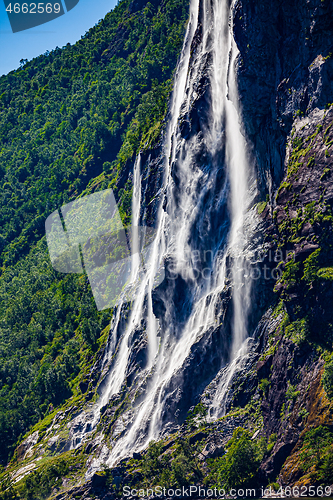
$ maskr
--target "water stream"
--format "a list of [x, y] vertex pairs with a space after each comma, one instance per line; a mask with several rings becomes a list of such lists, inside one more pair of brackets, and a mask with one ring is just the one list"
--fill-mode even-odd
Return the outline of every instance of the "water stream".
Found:
[[[157, 439], [174, 426], [171, 416], [172, 407], [182, 396], [185, 366], [190, 362], [195, 346], [219, 327], [224, 317], [222, 296], [230, 289], [232, 300], [231, 340], [225, 343], [229, 346], [220, 361], [221, 376], [210, 410], [210, 419], [216, 419], [224, 413], [223, 403], [230, 381], [246, 357], [247, 347], [247, 320], [250, 304], [251, 284], [244, 254], [252, 223], [248, 221], [253, 189], [247, 158], [246, 142], [242, 134], [235, 70], [235, 63], [238, 51], [232, 36], [231, 23], [231, 7], [227, 0], [191, 0], [189, 21], [182, 51], [176, 72], [164, 147], [165, 166], [161, 200], [157, 216], [156, 235], [147, 263], [147, 272], [137, 289], [123, 334], [117, 340], [117, 329], [122, 316], [122, 304], [118, 306], [111, 325], [110, 338], [104, 364], [111, 364], [95, 415], [94, 423], [99, 417], [99, 409], [109, 401], [110, 397], [120, 391], [125, 381], [134, 332], [145, 324], [148, 357], [137, 386], [140, 396], [124, 418], [126, 431], [115, 441], [108, 460], [108, 465], [113, 465], [122, 458], [146, 447], [152, 439]], [[172, 263], [172, 277], [161, 295], [164, 308], [163, 318], [156, 319], [153, 310], [154, 281], [164, 259]], [[138, 227], [144, 213], [141, 177], [141, 160], [139, 156], [134, 167], [134, 184], [132, 210], [133, 227]], [[191, 130], [186, 134], [181, 124], [185, 121], [191, 123], [190, 117], [203, 95], [206, 100], [206, 106], [199, 131]], [[204, 78], [207, 83], [204, 93], [198, 87], [198, 82]], [[196, 33], [201, 30], [201, 40], [193, 45]], [[137, 245], [137, 234], [132, 233], [133, 246]], [[176, 294], [181, 283], [182, 296]]]

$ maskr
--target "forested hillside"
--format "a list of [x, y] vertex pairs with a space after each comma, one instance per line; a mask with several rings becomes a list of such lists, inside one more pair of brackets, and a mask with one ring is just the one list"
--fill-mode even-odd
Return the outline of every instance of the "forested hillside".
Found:
[[172, 85], [172, 76], [183, 40], [188, 13], [188, 4], [179, 0], [156, 0], [149, 2], [122, 0], [117, 7], [73, 45], [58, 48], [28, 62], [22, 61], [21, 68], [0, 79], [0, 379], [0, 461], [5, 464], [15, 448], [15, 443], [27, 430], [73, 393], [80, 398], [80, 385], [93, 361], [96, 352], [107, 337], [100, 334], [109, 324], [111, 311], [97, 313], [86, 275], [64, 275], [52, 270], [46, 246], [44, 222], [49, 214], [80, 195], [112, 187], [119, 202], [121, 215], [126, 223], [130, 219], [132, 182], [126, 167], [139, 149], [144, 150], [159, 138]]

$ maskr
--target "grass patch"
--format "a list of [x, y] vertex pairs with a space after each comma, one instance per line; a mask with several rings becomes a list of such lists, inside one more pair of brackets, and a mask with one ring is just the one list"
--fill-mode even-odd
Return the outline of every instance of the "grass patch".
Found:
[[258, 215], [261, 215], [265, 209], [267, 205], [267, 201], [264, 201], [257, 204], [257, 209]]

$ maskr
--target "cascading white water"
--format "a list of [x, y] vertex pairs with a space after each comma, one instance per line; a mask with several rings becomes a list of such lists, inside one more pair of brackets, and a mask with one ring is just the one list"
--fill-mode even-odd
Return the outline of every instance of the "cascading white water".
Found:
[[229, 165], [231, 192], [231, 205], [232, 221], [230, 239], [229, 245], [233, 254], [234, 261], [233, 268], [233, 277], [234, 289], [233, 293], [234, 309], [234, 325], [233, 350], [232, 355], [234, 357], [244, 343], [247, 336], [246, 318], [249, 305], [251, 282], [244, 275], [246, 264], [244, 257], [244, 250], [246, 242], [244, 232], [244, 218], [249, 202], [248, 171], [245, 141], [239, 127], [239, 115], [237, 111], [238, 96], [234, 71], [237, 52], [238, 52], [234, 42], [232, 39], [232, 55], [230, 67], [229, 84], [229, 96], [231, 100], [227, 101], [228, 115], [226, 134], [227, 138], [227, 161]]
[[131, 242], [132, 250], [131, 248], [132, 258], [132, 268], [131, 281], [135, 281], [137, 272], [140, 266], [139, 243], [139, 225], [140, 219], [141, 197], [141, 155], [139, 154], [134, 165], [133, 180], [132, 210], [132, 235]]
[[[237, 50], [229, 26], [230, 9], [228, 0], [202, 0], [202, 42], [191, 54], [191, 46], [199, 23], [199, 0], [191, 0], [190, 17], [184, 44], [176, 73], [165, 144], [165, 173], [163, 189], [167, 199], [166, 210], [161, 202], [158, 213], [156, 238], [151, 252], [147, 273], [138, 288], [125, 331], [117, 343], [116, 333], [121, 314], [121, 304], [117, 310], [112, 324], [113, 336], [104, 362], [113, 362], [98, 407], [105, 405], [112, 395], [119, 392], [125, 379], [133, 332], [144, 318], [148, 344], [148, 363], [141, 376], [142, 385], [138, 384], [140, 394], [139, 403], [134, 402], [126, 417], [127, 427], [126, 433], [115, 441], [107, 464], [112, 465], [132, 452], [145, 448], [152, 439], [158, 439], [165, 429], [162, 424], [166, 398], [178, 394], [177, 381], [194, 345], [208, 332], [217, 327], [223, 314], [219, 311], [220, 297], [228, 282], [227, 258], [231, 259], [233, 288], [232, 347], [221, 362], [221, 367], [229, 360], [212, 405], [211, 418], [217, 418], [223, 410], [222, 404], [229, 383], [246, 351], [247, 323], [251, 280], [238, 270], [246, 268], [243, 256], [245, 246], [244, 221], [250, 202], [245, 140], [241, 132], [239, 121], [237, 89], [234, 67]], [[170, 295], [176, 285], [170, 285], [170, 294], [165, 296], [164, 332], [153, 314], [152, 295], [155, 275], [163, 256], [172, 258], [174, 276], [180, 276], [187, 287], [186, 301], [192, 306], [184, 320], [175, 325], [175, 304]], [[208, 74], [210, 102], [207, 120], [201, 131], [185, 140], [179, 127], [179, 118], [190, 112], [196, 97], [195, 85], [210, 59]], [[140, 217], [140, 158], [138, 158], [134, 170], [133, 226], [138, 226]], [[197, 277], [196, 256], [204, 250], [213, 258], [201, 278]], [[210, 221], [223, 213], [223, 207], [229, 207], [230, 221], [221, 219], [217, 232]], [[204, 150], [208, 160], [201, 165], [196, 165], [196, 154]], [[209, 235], [210, 245], [204, 245]], [[198, 239], [194, 244], [193, 232]], [[136, 235], [131, 237], [135, 245]]]
[[226, 101], [226, 158], [229, 169], [230, 191], [231, 228], [229, 238], [229, 250], [232, 260], [233, 304], [234, 309], [233, 316], [233, 334], [230, 364], [222, 369], [219, 383], [216, 389], [214, 398], [211, 403], [209, 419], [213, 420], [223, 415], [225, 408], [225, 399], [230, 382], [237, 371], [241, 369], [245, 361], [248, 348], [247, 317], [250, 306], [251, 290], [251, 283], [249, 263], [245, 258], [245, 249], [249, 235], [245, 230], [245, 217], [254, 196], [254, 186], [249, 187], [249, 170], [245, 140], [240, 128], [240, 115], [238, 93], [235, 71], [236, 58], [239, 53], [233, 37], [229, 35], [230, 62], [228, 80], [228, 95]]

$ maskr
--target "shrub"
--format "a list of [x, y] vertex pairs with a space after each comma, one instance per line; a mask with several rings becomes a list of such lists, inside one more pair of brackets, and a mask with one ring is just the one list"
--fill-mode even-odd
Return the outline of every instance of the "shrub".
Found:
[[304, 343], [307, 339], [309, 336], [309, 332], [310, 332], [307, 320], [304, 317], [303, 319], [297, 320], [285, 327], [285, 335], [292, 340], [295, 344], [300, 345]]
[[257, 204], [257, 209], [258, 215], [261, 215], [264, 211], [267, 205], [267, 201], [264, 201]]
[[188, 437], [185, 439], [178, 439], [176, 443], [176, 447], [173, 461], [172, 459], [171, 468], [170, 483], [173, 487], [182, 486], [189, 484], [192, 484], [197, 480], [201, 478], [201, 472], [197, 464], [195, 447], [190, 445]]
[[319, 247], [318, 249], [311, 253], [309, 257], [305, 260], [304, 265], [304, 273], [302, 279], [303, 280], [311, 287], [316, 280], [317, 278], [317, 274], [319, 266], [319, 255], [321, 250]]
[[144, 475], [147, 480], [150, 480], [157, 475], [161, 473], [165, 465], [164, 461], [161, 456], [162, 452], [162, 446], [163, 448], [162, 442], [158, 442], [150, 441], [147, 452], [144, 457], [143, 465], [143, 469]]
[[[332, 451], [333, 437], [333, 433], [326, 427], [321, 425], [308, 431], [305, 436], [300, 457], [303, 462], [302, 467], [306, 473], [311, 467], [315, 466], [316, 468], [323, 467]], [[328, 465], [330, 465], [330, 461]]]
[[251, 486], [254, 482], [263, 453], [260, 449], [260, 445], [251, 439], [251, 435], [250, 432], [242, 428], [238, 428], [234, 431], [232, 439], [227, 443], [227, 453], [219, 460], [218, 475], [218, 485], [230, 488], [240, 488], [246, 486]]
[[197, 463], [196, 457], [197, 451], [194, 446], [189, 444], [189, 439], [177, 439], [175, 448], [172, 454], [168, 453], [163, 455], [163, 442], [150, 442], [146, 455], [144, 456], [142, 469], [144, 474], [147, 485], [158, 484], [163, 486], [176, 487], [192, 484], [196, 479], [200, 479], [202, 475]]
[[7, 472], [2, 478], [0, 481], [0, 500], [19, 500], [19, 498], [15, 490], [14, 490], [10, 476]]
[[259, 384], [259, 387], [260, 389], [263, 393], [265, 395], [267, 394], [270, 383], [268, 379], [262, 379]]
[[332, 482], [333, 472], [333, 451], [331, 446], [331, 449], [329, 453], [324, 457], [323, 462], [320, 466], [319, 469], [318, 478], [325, 483], [326, 481], [326, 484], [330, 484]]
[[332, 267], [328, 267], [326, 268], [322, 268], [318, 270], [317, 275], [319, 279], [327, 281], [333, 281], [333, 269]]
[[299, 272], [300, 264], [301, 263], [297, 263], [292, 259], [286, 263], [280, 282], [285, 285], [286, 290], [288, 290], [294, 286], [295, 286], [298, 280], [297, 279], [297, 273]]
[[277, 436], [276, 433], [274, 433], [270, 435], [268, 442], [267, 448], [267, 452], [271, 452], [277, 440]]
[[300, 391], [295, 390], [295, 386], [289, 384], [286, 393], [286, 398], [289, 400], [293, 400], [293, 401], [297, 400], [298, 397], [300, 393]]
[[62, 485], [62, 478], [68, 473], [69, 469], [67, 462], [63, 459], [58, 460], [58, 461], [48, 465], [33, 473], [27, 476], [25, 480], [22, 492], [25, 499], [30, 500], [43, 500], [48, 497], [54, 487], [58, 487]]
[[326, 364], [323, 376], [323, 385], [326, 392], [329, 398], [333, 398], [333, 364], [332, 362], [328, 364]]
[[186, 419], [187, 423], [190, 425], [198, 423], [200, 425], [198, 426], [203, 426], [206, 422], [207, 413], [208, 411], [206, 407], [200, 401], [193, 409], [193, 410], [188, 412], [188, 415]]

